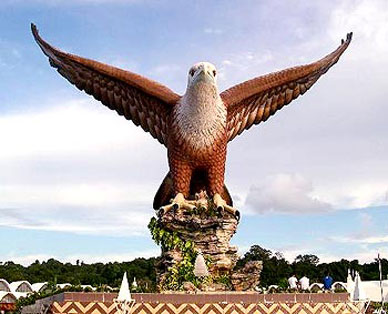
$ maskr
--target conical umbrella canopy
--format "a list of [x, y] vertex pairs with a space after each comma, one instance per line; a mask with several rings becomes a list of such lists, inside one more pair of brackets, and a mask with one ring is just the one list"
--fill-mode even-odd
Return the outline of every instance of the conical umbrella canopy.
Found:
[[364, 291], [362, 287], [361, 280], [360, 276], [358, 272], [356, 272], [356, 275], [354, 289], [353, 300], [365, 300], [366, 298], [365, 292]]
[[348, 293], [350, 293], [351, 297], [353, 294], [354, 286], [354, 282], [351, 275], [350, 270], [348, 270], [347, 282], [346, 289]]
[[203, 256], [201, 252], [199, 252], [196, 258], [194, 268], [194, 275], [197, 277], [204, 277], [209, 275], [207, 267]]
[[119, 293], [117, 299], [119, 301], [130, 301], [132, 300], [127, 277], [127, 273], [125, 272], [123, 277]]

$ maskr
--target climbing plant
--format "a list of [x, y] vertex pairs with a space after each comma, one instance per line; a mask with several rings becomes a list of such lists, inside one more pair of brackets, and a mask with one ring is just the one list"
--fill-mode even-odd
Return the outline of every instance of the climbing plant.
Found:
[[164, 279], [161, 283], [161, 290], [181, 290], [184, 282], [190, 282], [197, 286], [205, 281], [208, 278], [197, 278], [194, 274], [194, 264], [197, 253], [195, 249], [193, 241], [186, 241], [180, 238], [177, 233], [164, 229], [155, 217], [152, 217], [148, 227], [155, 243], [161, 246], [163, 251], [178, 249], [182, 255], [182, 260], [176, 263], [168, 269], [168, 273], [165, 275]]

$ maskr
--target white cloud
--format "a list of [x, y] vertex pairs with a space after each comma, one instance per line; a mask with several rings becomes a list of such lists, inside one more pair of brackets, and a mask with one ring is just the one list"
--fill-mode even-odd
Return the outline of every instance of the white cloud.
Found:
[[332, 240], [341, 243], [354, 243], [371, 244], [375, 244], [388, 243], [388, 235], [382, 235], [380, 236], [367, 236], [363, 237], [357, 236], [335, 236], [329, 238]]
[[18, 114], [4, 115], [0, 116], [0, 141], [3, 147], [0, 160], [21, 157], [40, 156], [44, 155], [94, 152], [96, 154], [103, 150], [115, 147], [122, 147], [126, 149], [132, 149], [143, 144], [147, 137], [142, 130], [137, 130], [129, 125], [124, 118], [119, 119], [113, 114], [107, 114], [107, 109], [100, 105], [96, 106], [96, 103], [85, 98], [81, 100], [76, 100], [57, 105], [55, 107], [37, 112], [29, 112]]
[[334, 181], [331, 186], [324, 185], [326, 186], [317, 187], [316, 192], [337, 208], [348, 209], [353, 209], [374, 206], [383, 206], [388, 204], [387, 197], [388, 183], [384, 180], [379, 181], [378, 179], [372, 181], [366, 179], [364, 182], [356, 181], [352, 181], [337, 186]]
[[359, 260], [360, 263], [371, 263], [377, 258], [378, 252], [382, 258], [388, 258], [388, 250], [386, 246], [375, 247], [373, 248], [365, 245], [361, 245], [358, 249], [354, 250], [354, 252], [347, 254], [340, 250], [334, 254], [329, 252], [320, 254], [320, 261], [326, 263], [340, 260], [343, 258], [349, 260]]
[[[388, 204], [387, 197], [388, 184], [384, 182], [356, 182], [349, 181], [345, 184], [336, 185], [337, 182], [330, 182], [330, 186], [324, 185], [313, 185], [311, 181], [299, 174], [283, 174], [265, 176], [260, 183], [255, 183], [250, 186], [245, 198], [245, 204], [240, 204], [248, 207], [249, 213], [267, 213], [271, 212], [288, 213], [319, 213], [332, 210], [350, 210], [378, 206], [385, 206]], [[364, 213], [360, 218], [364, 220], [362, 233], [365, 234], [367, 229], [368, 215]]]
[[50, 184], [39, 184], [38, 181], [36, 185], [7, 185], [1, 189], [0, 193], [1, 205], [9, 207], [17, 206], [21, 204], [35, 206], [40, 206], [44, 204], [52, 206], [76, 206], [80, 205], [87, 206], [119, 206], [124, 204], [137, 203], [146, 203], [150, 194], [152, 194], [152, 190], [150, 186], [142, 184], [126, 183], [119, 184], [115, 182], [99, 183], [88, 182], [71, 184], [58, 182], [53, 182]]
[[[40, 111], [0, 116], [0, 141], [2, 145], [2, 153], [0, 157], [0, 225], [21, 228], [70, 232], [77, 233], [123, 235], [146, 233], [146, 226], [153, 212], [152, 199], [160, 181], [167, 170], [167, 165], [163, 165], [166, 151], [142, 130], [133, 126], [130, 122], [103, 107], [88, 100], [77, 100], [58, 104], [52, 108], [47, 108]], [[145, 167], [145, 157], [150, 165]]]
[[45, 203], [39, 206], [32, 204], [15, 207], [6, 207], [0, 208], [0, 226], [10, 227], [22, 229], [65, 232], [80, 234], [87, 234], [117, 236], [139, 235], [143, 236], [148, 234], [146, 227], [153, 213], [150, 204], [144, 204], [132, 202], [124, 205], [109, 204], [105, 206], [85, 206], [81, 204], [74, 206], [65, 206], [58, 204]]
[[345, 33], [350, 31], [354, 32], [355, 37], [354, 39], [362, 44], [348, 56], [351, 58], [368, 58], [370, 59], [382, 56], [388, 52], [388, 2], [384, 0], [363, 0], [359, 1], [345, 0], [334, 11], [331, 16], [331, 20], [329, 26], [329, 33], [332, 38], [336, 38], [339, 33]]
[[258, 213], [278, 212], [283, 213], [313, 213], [331, 210], [331, 205], [325, 202], [320, 200], [316, 196], [312, 196], [313, 188], [312, 183], [300, 175], [296, 174], [279, 174], [265, 178], [258, 186], [251, 186], [246, 199], [246, 204], [253, 212]]

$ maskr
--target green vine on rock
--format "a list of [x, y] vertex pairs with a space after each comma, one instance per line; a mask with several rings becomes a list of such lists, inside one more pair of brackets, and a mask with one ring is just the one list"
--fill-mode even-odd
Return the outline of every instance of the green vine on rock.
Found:
[[180, 238], [177, 232], [173, 232], [165, 229], [155, 217], [152, 217], [148, 227], [151, 233], [152, 237], [156, 244], [161, 246], [163, 251], [167, 251], [177, 249], [182, 253], [182, 260], [176, 263], [168, 269], [168, 273], [164, 277], [160, 285], [161, 290], [182, 290], [183, 284], [185, 282], [191, 282], [196, 286], [202, 283], [203, 279], [196, 278], [194, 274], [194, 265], [197, 254], [193, 241], [186, 241]]
[[153, 239], [157, 245], [161, 245], [163, 250], [171, 250], [177, 248], [179, 248], [183, 250], [186, 245], [185, 241], [184, 241], [180, 238], [176, 232], [172, 232], [162, 228], [162, 227], [158, 221], [155, 217], [152, 217], [150, 223], [149, 221], [148, 227], [151, 233]]

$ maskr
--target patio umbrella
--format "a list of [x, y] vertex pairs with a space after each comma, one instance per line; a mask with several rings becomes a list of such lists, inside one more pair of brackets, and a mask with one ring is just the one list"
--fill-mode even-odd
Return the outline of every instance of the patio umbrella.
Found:
[[356, 275], [354, 287], [353, 300], [357, 300], [358, 301], [362, 300], [366, 300], [366, 294], [362, 286], [362, 282], [360, 276], [358, 272], [356, 272]]

